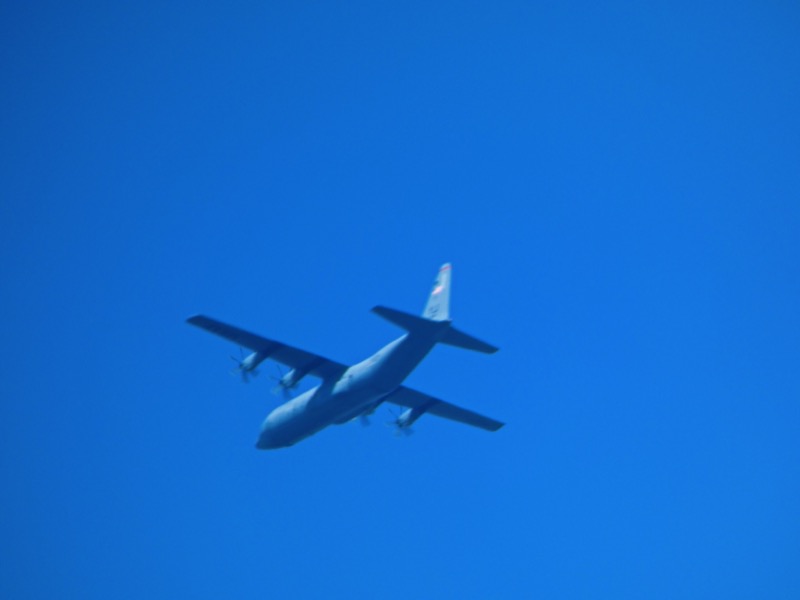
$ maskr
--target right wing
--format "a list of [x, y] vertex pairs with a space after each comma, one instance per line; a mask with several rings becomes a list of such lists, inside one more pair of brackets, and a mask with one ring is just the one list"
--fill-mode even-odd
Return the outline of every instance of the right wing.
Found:
[[347, 366], [323, 357], [258, 335], [202, 315], [197, 315], [186, 319], [188, 323], [220, 336], [249, 349], [266, 354], [270, 358], [299, 371], [324, 379], [337, 378], [346, 370]]
[[402, 386], [386, 397], [384, 401], [408, 408], [426, 407], [425, 412], [441, 417], [456, 421], [490, 431], [497, 431], [505, 424], [495, 420], [466, 409], [462, 408], [409, 388]]

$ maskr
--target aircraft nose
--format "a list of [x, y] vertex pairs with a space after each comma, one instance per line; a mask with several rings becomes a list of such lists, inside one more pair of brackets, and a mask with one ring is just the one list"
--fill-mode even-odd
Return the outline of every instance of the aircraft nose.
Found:
[[263, 423], [255, 447], [262, 450], [283, 448], [292, 443], [292, 439], [287, 439], [287, 434], [291, 434], [291, 432], [287, 432], [280, 422], [277, 423], [271, 414]]
[[256, 448], [262, 450], [273, 449], [281, 447], [282, 445], [275, 432], [272, 431], [267, 427], [261, 430], [258, 440], [255, 445]]
[[255, 445], [256, 448], [263, 450], [271, 448], [272, 446], [270, 443], [269, 437], [266, 432], [262, 432], [259, 437]]

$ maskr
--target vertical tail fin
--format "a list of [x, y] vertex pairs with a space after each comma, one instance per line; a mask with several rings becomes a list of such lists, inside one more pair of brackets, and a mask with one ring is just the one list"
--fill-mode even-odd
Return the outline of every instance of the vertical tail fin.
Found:
[[420, 317], [398, 310], [382, 306], [377, 306], [372, 309], [373, 312], [413, 334], [435, 337], [437, 342], [461, 348], [490, 354], [496, 352], [498, 348], [472, 336], [452, 327], [449, 315], [449, 305], [452, 268], [450, 264], [446, 262], [440, 269], [422, 316]]
[[422, 316], [425, 318], [436, 321], [446, 321], [450, 319], [449, 314], [449, 306], [450, 292], [452, 268], [450, 263], [446, 263], [441, 267], [439, 271]]

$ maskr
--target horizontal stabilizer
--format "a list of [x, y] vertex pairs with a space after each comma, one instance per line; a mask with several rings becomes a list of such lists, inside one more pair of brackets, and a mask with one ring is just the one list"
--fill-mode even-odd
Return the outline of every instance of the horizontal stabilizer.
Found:
[[446, 332], [440, 343], [469, 350], [490, 354], [497, 352], [498, 348], [459, 330], [451, 327]]
[[410, 332], [431, 332], [441, 328], [447, 322], [437, 321], [414, 315], [403, 311], [382, 306], [375, 306], [371, 311], [394, 324]]
[[383, 306], [376, 306], [371, 311], [398, 326], [412, 333], [433, 333], [446, 328], [443, 335], [438, 341], [443, 344], [489, 354], [497, 352], [498, 348], [450, 326], [450, 321], [436, 321], [394, 309]]

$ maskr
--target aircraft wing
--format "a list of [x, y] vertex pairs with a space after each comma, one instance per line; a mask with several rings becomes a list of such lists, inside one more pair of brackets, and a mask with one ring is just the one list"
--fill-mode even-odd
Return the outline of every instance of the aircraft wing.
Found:
[[408, 408], [416, 408], [428, 405], [424, 412], [477, 427], [490, 431], [496, 431], [502, 427], [503, 423], [471, 411], [446, 402], [407, 387], [402, 386], [386, 397], [384, 401]]
[[270, 358], [290, 367], [323, 379], [334, 378], [339, 376], [346, 370], [347, 366], [315, 354], [257, 335], [236, 327], [202, 315], [197, 315], [186, 319], [188, 323], [220, 336], [249, 349], [266, 354]]

